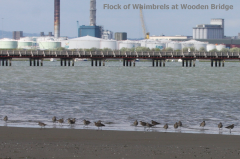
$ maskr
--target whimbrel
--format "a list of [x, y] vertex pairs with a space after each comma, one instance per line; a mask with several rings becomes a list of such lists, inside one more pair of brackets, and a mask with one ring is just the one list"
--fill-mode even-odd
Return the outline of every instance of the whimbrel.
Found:
[[179, 128], [180, 127], [182, 127], [182, 122], [180, 120], [178, 123]]
[[57, 120], [56, 116], [55, 115], [52, 119], [52, 120], [54, 124]]
[[166, 130], [168, 129], [168, 124], [166, 123], [163, 128]]
[[75, 124], [76, 120], [75, 118], [72, 119], [68, 118], [68, 120], [67, 118], [68, 122], [70, 125]]
[[235, 128], [234, 127], [234, 124], [230, 125], [224, 128], [230, 129], [230, 133], [231, 133], [231, 129]]
[[161, 124], [153, 120], [151, 120], [152, 124], [152, 125], [156, 126], [154, 125], [157, 125]]
[[137, 126], [138, 125], [138, 121], [136, 119], [133, 124], [133, 126]]
[[174, 128], [177, 129], [178, 128], [178, 124], [177, 121], [174, 125]]
[[57, 120], [59, 124], [60, 122], [61, 126], [63, 122], [64, 124], [64, 119], [63, 118], [58, 120]]
[[84, 126], [88, 126], [91, 122], [84, 119], [83, 122], [84, 122]]
[[140, 121], [140, 124], [145, 127], [146, 126], [146, 122], [144, 122]]
[[96, 127], [98, 127], [98, 129], [101, 127], [106, 126], [103, 124], [98, 122], [94, 122]]
[[204, 120], [200, 125], [200, 126], [204, 128], [206, 124]]
[[44, 129], [47, 124], [40, 122], [38, 122], [38, 125], [42, 127], [40, 128], [44, 127]]
[[220, 130], [221, 128], [222, 130], [223, 124], [221, 122], [218, 124], [219, 132]]
[[153, 127], [155, 125], [149, 124], [151, 123], [146, 123], [146, 125], [149, 129]]
[[8, 121], [8, 117], [6, 115], [3, 120], [6, 122]]

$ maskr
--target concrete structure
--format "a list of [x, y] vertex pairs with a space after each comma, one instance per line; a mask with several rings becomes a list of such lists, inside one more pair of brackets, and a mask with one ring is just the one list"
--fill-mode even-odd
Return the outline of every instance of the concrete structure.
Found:
[[174, 50], [181, 50], [182, 48], [182, 47], [181, 43], [177, 42], [169, 42], [171, 43], [167, 43], [167, 48], [172, 48]]
[[118, 41], [118, 49], [121, 50], [123, 48], [128, 48], [128, 49], [140, 47], [141, 45], [142, 44], [137, 41], [134, 41], [126, 40], [124, 41]]
[[224, 19], [211, 19], [211, 23], [209, 24], [203, 24], [197, 25], [197, 26], [193, 28], [193, 39], [223, 39], [224, 37]]
[[104, 30], [102, 34], [102, 39], [108, 40], [113, 39], [113, 32], [108, 30]]
[[127, 40], [127, 33], [125, 32], [116, 32], [115, 35], [115, 40], [119, 41], [126, 40]]
[[23, 37], [23, 31], [13, 31], [13, 39], [18, 40], [22, 37]]
[[54, 34], [55, 38], [61, 37], [60, 36], [60, 0], [54, 0]]
[[221, 45], [216, 45], [216, 49], [219, 51], [223, 51], [221, 50], [226, 48], [226, 45], [225, 45], [219, 44]]

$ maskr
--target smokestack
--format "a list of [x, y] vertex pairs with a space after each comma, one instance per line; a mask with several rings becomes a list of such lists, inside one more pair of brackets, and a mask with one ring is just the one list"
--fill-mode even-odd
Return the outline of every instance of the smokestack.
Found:
[[55, 38], [59, 38], [60, 36], [60, 0], [54, 0], [54, 34]]
[[96, 0], [90, 0], [90, 26], [96, 26]]

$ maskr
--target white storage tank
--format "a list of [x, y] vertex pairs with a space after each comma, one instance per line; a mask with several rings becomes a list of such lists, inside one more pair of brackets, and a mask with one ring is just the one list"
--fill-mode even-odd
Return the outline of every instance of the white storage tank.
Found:
[[19, 41], [18, 44], [18, 48], [23, 49], [31, 49], [33, 46], [33, 42], [29, 41]]
[[18, 42], [16, 40], [4, 38], [5, 39], [1, 39], [0, 42], [0, 49], [16, 49], [18, 46]]
[[199, 42], [198, 43], [194, 43], [195, 50], [198, 51], [202, 48], [204, 48], [206, 51], [207, 43]]
[[207, 49], [206, 49], [208, 52], [214, 49], [216, 49], [216, 45], [212, 44], [207, 44]]
[[226, 45], [220, 44], [221, 45], [217, 45], [216, 48], [219, 52], [220, 51], [225, 48], [226, 48]]
[[134, 41], [127, 40], [125, 41], [120, 41], [118, 44], [118, 48], [119, 50], [123, 48], [130, 48], [128, 49], [139, 47], [141, 46], [141, 44]]
[[194, 44], [192, 43], [180, 43], [182, 44], [182, 48], [189, 48], [194, 47]]
[[147, 43], [146, 46], [147, 48], [152, 49], [156, 49], [157, 48], [162, 50], [162, 49], [166, 48], [166, 44], [164, 43], [160, 43], [154, 42], [156, 43]]
[[108, 48], [112, 50], [116, 50], [117, 48], [116, 49], [117, 43], [117, 41], [115, 40], [101, 40], [100, 45], [100, 47], [101, 49]]
[[39, 48], [42, 49], [48, 49], [46, 50], [51, 49], [56, 49], [61, 47], [61, 42], [51, 41], [42, 41], [37, 44], [39, 44]]
[[181, 50], [182, 48], [181, 43], [175, 42], [171, 42], [167, 44], [168, 49], [169, 48], [172, 48], [174, 50]]
[[63, 41], [61, 41], [62, 47], [66, 48], [67, 49], [88, 49], [95, 48], [100, 49], [100, 43], [102, 39], [89, 36], [83, 36], [85, 37], [81, 37], [67, 40]]

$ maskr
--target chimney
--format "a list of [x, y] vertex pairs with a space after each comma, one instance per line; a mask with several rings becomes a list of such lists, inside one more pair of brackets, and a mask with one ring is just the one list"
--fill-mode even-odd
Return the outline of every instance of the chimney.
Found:
[[55, 38], [59, 38], [60, 36], [60, 0], [54, 0], [54, 34]]
[[96, 0], [90, 0], [90, 26], [96, 26]]

